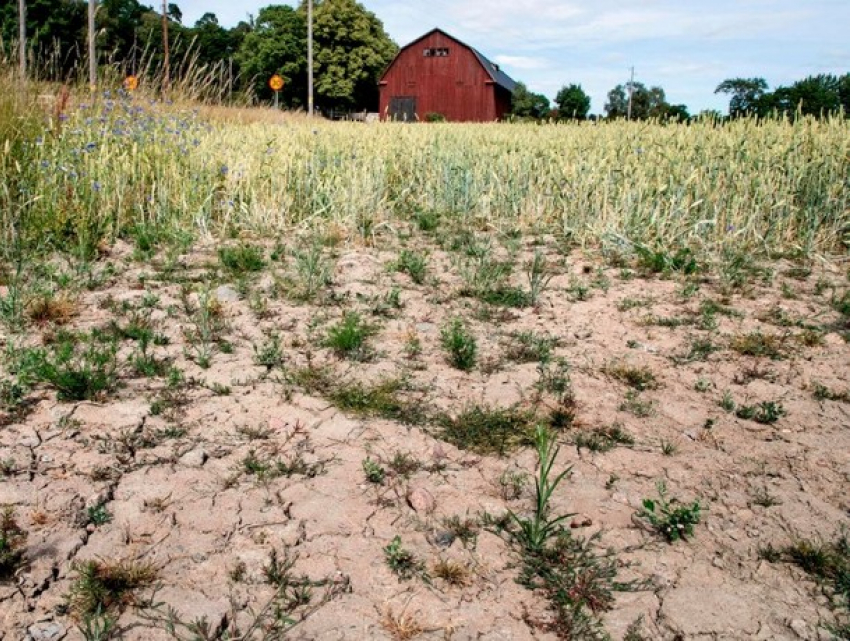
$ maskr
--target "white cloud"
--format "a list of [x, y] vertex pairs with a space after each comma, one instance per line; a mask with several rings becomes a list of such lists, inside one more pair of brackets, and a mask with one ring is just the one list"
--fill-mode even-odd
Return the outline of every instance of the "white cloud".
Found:
[[537, 70], [551, 68], [553, 65], [551, 61], [545, 58], [539, 57], [513, 56], [506, 55], [497, 55], [492, 58], [498, 63], [503, 66], [509, 66], [515, 69], [524, 70]]

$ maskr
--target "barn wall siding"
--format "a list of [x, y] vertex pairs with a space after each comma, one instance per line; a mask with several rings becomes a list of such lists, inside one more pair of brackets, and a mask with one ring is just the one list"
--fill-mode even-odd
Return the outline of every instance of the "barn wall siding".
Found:
[[[428, 113], [439, 113], [451, 121], [463, 122], [476, 121], [491, 121], [500, 117], [510, 108], [510, 93], [497, 88], [474, 54], [469, 48], [441, 32], [433, 32], [403, 48], [384, 76], [380, 88], [380, 106], [382, 117], [387, 114], [392, 97], [416, 97], [416, 113], [423, 120]], [[426, 49], [437, 49], [448, 48], [450, 55], [426, 57], [422, 52]]]

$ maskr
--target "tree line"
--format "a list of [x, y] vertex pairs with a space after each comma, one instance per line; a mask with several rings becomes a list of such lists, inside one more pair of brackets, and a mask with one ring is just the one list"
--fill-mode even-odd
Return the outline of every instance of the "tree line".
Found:
[[[193, 26], [184, 25], [182, 11], [175, 3], [167, 4], [167, 14], [171, 67], [175, 75], [190, 75], [211, 84], [226, 84], [228, 91], [264, 101], [273, 96], [267, 80], [277, 72], [286, 80], [280, 98], [285, 107], [304, 108], [307, 91], [307, 9], [305, 0], [296, 8], [285, 5], [270, 5], [232, 28], [223, 28], [214, 13], [205, 13]], [[316, 104], [330, 110], [378, 109], [378, 78], [399, 49], [385, 31], [382, 22], [355, 0], [313, 0], [314, 66]], [[136, 0], [100, 0], [96, 16], [98, 64], [111, 66], [124, 75], [138, 75], [155, 82], [163, 67], [162, 14]], [[86, 52], [87, 0], [27, 0], [26, 27], [30, 53], [41, 78], [62, 82], [82, 76]], [[0, 0], [0, 43], [8, 60], [12, 52], [18, 29], [17, 0]]]
[[[167, 4], [166, 9], [173, 74], [185, 77], [191, 75], [219, 90], [260, 100], [272, 98], [267, 79], [277, 72], [286, 80], [279, 98], [286, 108], [304, 108], [307, 94], [307, 19], [306, 0], [297, 7], [270, 4], [230, 29], [222, 27], [214, 13], [205, 13], [193, 26], [184, 25], [182, 12], [176, 3]], [[377, 110], [378, 101], [377, 80], [399, 50], [397, 44], [386, 34], [382, 22], [355, 0], [313, 0], [315, 104], [330, 110]], [[100, 0], [96, 17], [98, 64], [111, 66], [124, 75], [139, 75], [155, 82], [163, 67], [162, 15], [137, 0]], [[850, 114], [850, 73], [839, 76], [821, 73], [770, 91], [764, 78], [730, 78], [720, 83], [714, 92], [730, 95], [729, 117], [783, 115]], [[81, 77], [85, 55], [87, 0], [28, 0], [26, 29], [30, 53], [43, 79], [61, 81]], [[618, 85], [608, 92], [604, 110], [606, 118], [685, 120], [691, 117], [685, 105], [669, 103], [662, 87], [632, 82]], [[513, 95], [512, 117], [520, 119], [586, 119], [590, 117], [590, 98], [578, 83], [566, 85], [559, 90], [552, 105], [545, 95], [533, 93], [520, 81]], [[18, 0], [0, 0], [0, 47], [6, 59], [11, 58], [18, 31]]]
[[[793, 118], [808, 115], [818, 117], [841, 114], [850, 118], [850, 73], [842, 75], [824, 74], [810, 76], [786, 86], [780, 86], [769, 92], [767, 81], [762, 78], [736, 78], [724, 80], [715, 88], [715, 93], [729, 94], [730, 98], [728, 118], [736, 118], [749, 116], [766, 117], [776, 116]], [[647, 87], [639, 82], [619, 84], [608, 92], [604, 109], [606, 119], [622, 119], [630, 116], [634, 120], [685, 121], [692, 117], [685, 105], [668, 103], [663, 87], [657, 86]], [[590, 118], [590, 98], [578, 84], [564, 85], [559, 91], [552, 106], [547, 96], [531, 92], [523, 83], [517, 83], [512, 106], [512, 116], [522, 119], [584, 120]], [[697, 115], [723, 119], [722, 113], [709, 111]], [[631, 90], [631, 106], [629, 106], [629, 90]]]

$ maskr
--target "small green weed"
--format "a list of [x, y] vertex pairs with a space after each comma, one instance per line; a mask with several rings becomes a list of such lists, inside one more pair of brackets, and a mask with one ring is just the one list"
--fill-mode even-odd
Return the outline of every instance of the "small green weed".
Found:
[[534, 255], [527, 267], [527, 277], [529, 285], [529, 292], [527, 298], [527, 304], [535, 308], [539, 302], [540, 296], [548, 287], [552, 279], [555, 275], [548, 264], [545, 256], [539, 251], [535, 251]]
[[784, 349], [785, 338], [775, 335], [768, 335], [764, 334], [759, 331], [756, 331], [745, 334], [741, 334], [733, 337], [730, 342], [730, 348], [742, 355], [760, 357], [767, 357], [773, 360], [778, 360], [784, 358], [785, 354]]
[[97, 526], [104, 525], [112, 520], [112, 515], [108, 510], [105, 503], [99, 503], [89, 507], [87, 511], [87, 519], [88, 523]]
[[647, 418], [655, 415], [655, 403], [651, 400], [643, 400], [640, 394], [637, 390], [627, 390], [624, 401], [618, 406], [618, 410], [627, 412], [639, 418]]
[[689, 505], [681, 504], [676, 498], [668, 499], [665, 481], [659, 481], [656, 486], [658, 494], [658, 500], [644, 499], [642, 503], [642, 510], [637, 513], [638, 517], [647, 520], [670, 544], [680, 539], [686, 540], [694, 535], [694, 526], [700, 522], [703, 508], [697, 500]]
[[220, 247], [218, 250], [218, 258], [223, 267], [231, 273], [237, 276], [261, 271], [265, 266], [264, 252], [260, 247], [250, 244], [245, 243], [232, 247]]
[[583, 448], [593, 452], [606, 452], [619, 445], [632, 446], [634, 443], [634, 438], [627, 432], [620, 423], [615, 423], [610, 426], [601, 427], [588, 431], [583, 431], [576, 434], [574, 441], [576, 447], [579, 451]]
[[367, 456], [362, 462], [362, 467], [367, 481], [376, 485], [383, 485], [386, 477], [386, 470], [377, 462]]
[[422, 468], [421, 462], [414, 456], [408, 452], [403, 452], [397, 450], [391, 459], [387, 462], [387, 466], [394, 476], [407, 479]]
[[454, 318], [441, 329], [441, 344], [448, 354], [448, 361], [454, 368], [467, 372], [472, 370], [475, 365], [477, 354], [477, 341], [462, 319]]
[[14, 508], [10, 505], [4, 505], [0, 514], [0, 581], [11, 577], [23, 562], [24, 558], [23, 544], [28, 534], [17, 524], [14, 513]]
[[534, 441], [538, 456], [538, 468], [535, 480], [535, 502], [534, 511], [530, 517], [521, 517], [509, 510], [509, 517], [519, 529], [514, 535], [521, 547], [531, 553], [540, 552], [550, 539], [558, 535], [562, 528], [561, 523], [574, 514], [564, 514], [552, 517], [550, 513], [550, 503], [553, 493], [570, 472], [571, 468], [567, 468], [556, 475], [552, 477], [552, 468], [561, 447], [555, 445], [555, 435], [543, 426], [537, 426], [534, 436]]
[[537, 334], [531, 331], [524, 331], [512, 335], [506, 351], [506, 358], [517, 363], [537, 362], [548, 363], [551, 359], [553, 350], [558, 344], [558, 338]]
[[498, 480], [501, 497], [506, 501], [518, 499], [522, 495], [527, 484], [529, 475], [524, 471], [513, 469], [508, 469], [501, 474]]
[[609, 376], [627, 385], [633, 389], [639, 391], [657, 389], [661, 386], [656, 376], [649, 367], [645, 366], [638, 367], [619, 362], [615, 362], [604, 367], [602, 371]]
[[399, 580], [407, 580], [417, 576], [427, 578], [424, 562], [417, 557], [414, 553], [404, 548], [400, 536], [396, 535], [388, 545], [384, 548], [385, 560], [390, 569], [398, 576]]
[[814, 385], [814, 397], [818, 400], [826, 400], [837, 401], [845, 403], [850, 403], [850, 389], [838, 390], [831, 389], [821, 383], [815, 382]]
[[462, 544], [464, 548], [475, 548], [480, 528], [479, 520], [468, 517], [461, 517], [456, 515], [443, 519], [443, 525], [453, 538], [459, 540]]
[[786, 415], [786, 411], [781, 403], [773, 401], [764, 401], [756, 405], [743, 405], [738, 407], [736, 411], [736, 417], [747, 420], [751, 420], [763, 424], [771, 424], [775, 423], [782, 417]]
[[42, 350], [34, 352], [34, 367], [32, 371], [37, 380], [42, 380], [56, 389], [59, 400], [94, 400], [114, 390], [118, 385], [117, 370], [117, 343], [93, 332], [81, 346], [72, 336], [64, 336], [49, 353]]
[[282, 350], [282, 342], [280, 336], [276, 333], [271, 333], [264, 341], [261, 345], [253, 345], [254, 357], [254, 363], [259, 366], [265, 367], [268, 373], [276, 367], [283, 366], [284, 360]]
[[635, 250], [638, 260], [638, 265], [643, 271], [651, 273], [664, 273], [677, 272], [687, 275], [693, 275], [702, 269], [693, 253], [688, 247], [681, 247], [672, 254], [662, 248], [652, 249], [643, 245], [636, 245]]
[[424, 284], [427, 268], [427, 255], [405, 249], [401, 251], [397, 260], [393, 266], [396, 271], [408, 274], [415, 284]]
[[372, 357], [372, 352], [367, 343], [368, 338], [376, 333], [376, 329], [367, 323], [355, 312], [346, 312], [340, 322], [332, 326], [328, 330], [324, 345], [332, 349], [338, 357], [356, 361], [365, 361]]
[[313, 300], [321, 289], [331, 285], [333, 267], [331, 263], [324, 255], [321, 245], [314, 242], [307, 250], [295, 250], [293, 254], [296, 278], [295, 286], [289, 292], [294, 298], [302, 300]]

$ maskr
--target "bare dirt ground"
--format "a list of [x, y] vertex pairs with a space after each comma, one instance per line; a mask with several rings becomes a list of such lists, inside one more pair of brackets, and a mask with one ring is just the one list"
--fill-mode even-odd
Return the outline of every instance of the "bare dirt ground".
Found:
[[[553, 423], [561, 447], [554, 470], [572, 469], [552, 497], [549, 515], [571, 514], [562, 524], [573, 539], [594, 539], [599, 562], [608, 557], [626, 590], [585, 600], [584, 612], [600, 619], [613, 639], [828, 639], [840, 613], [826, 587], [792, 563], [782, 551], [799, 541], [830, 542], [850, 523], [850, 346], [843, 336], [847, 322], [830, 304], [847, 286], [846, 264], [773, 262], [747, 277], [748, 285], [729, 290], [717, 276], [641, 274], [636, 264], [616, 265], [593, 253], [545, 251], [555, 274], [535, 307], [491, 306], [463, 293], [463, 255], [431, 245], [423, 284], [392, 268], [400, 250], [354, 245], [325, 249], [333, 279], [310, 300], [293, 258], [276, 259], [266, 246], [264, 269], [240, 278], [223, 269], [214, 248], [198, 248], [172, 259], [134, 260], [131, 248], [119, 243], [96, 263], [93, 289], [68, 290], [75, 314], [63, 327], [85, 333], [96, 327], [120, 335], [118, 387], [87, 401], [61, 401], [52, 385], [37, 383], [19, 408], [0, 413], [0, 504], [9, 504], [26, 538], [21, 566], [0, 587], [0, 639], [79, 639], [114, 616], [113, 639], [201, 638], [262, 638], [277, 626], [293, 639], [570, 639], [554, 622], [551, 594], [520, 584], [523, 552], [503, 514], [532, 514], [537, 455], [527, 441], [499, 456], [446, 437], [447, 424], [464, 412], [509, 409]], [[699, 521], [689, 539], [671, 543], [639, 513], [644, 499], [657, 498], [660, 480], [685, 507], [699, 501]], [[441, 335], [452, 317], [464, 318], [478, 345], [476, 364], [469, 373], [450, 366]], [[327, 345], [327, 335], [352, 310], [373, 329], [363, 349], [346, 354]], [[146, 352], [163, 367], [145, 377], [129, 363], [140, 349], [129, 328], [146, 326], [159, 336]], [[124, 581], [92, 616], [93, 582], [92, 576], [120, 569]], [[55, 320], [29, 324], [23, 345], [52, 345], [59, 330]], [[519, 245], [512, 282], [520, 287], [534, 247]], [[526, 357], [522, 336], [550, 339], [551, 354]], [[187, 624], [204, 616], [209, 628], [166, 630], [169, 607]], [[617, 587], [590, 573], [577, 577], [569, 599], [586, 584]], [[22, 347], [7, 328], [2, 342]]]

